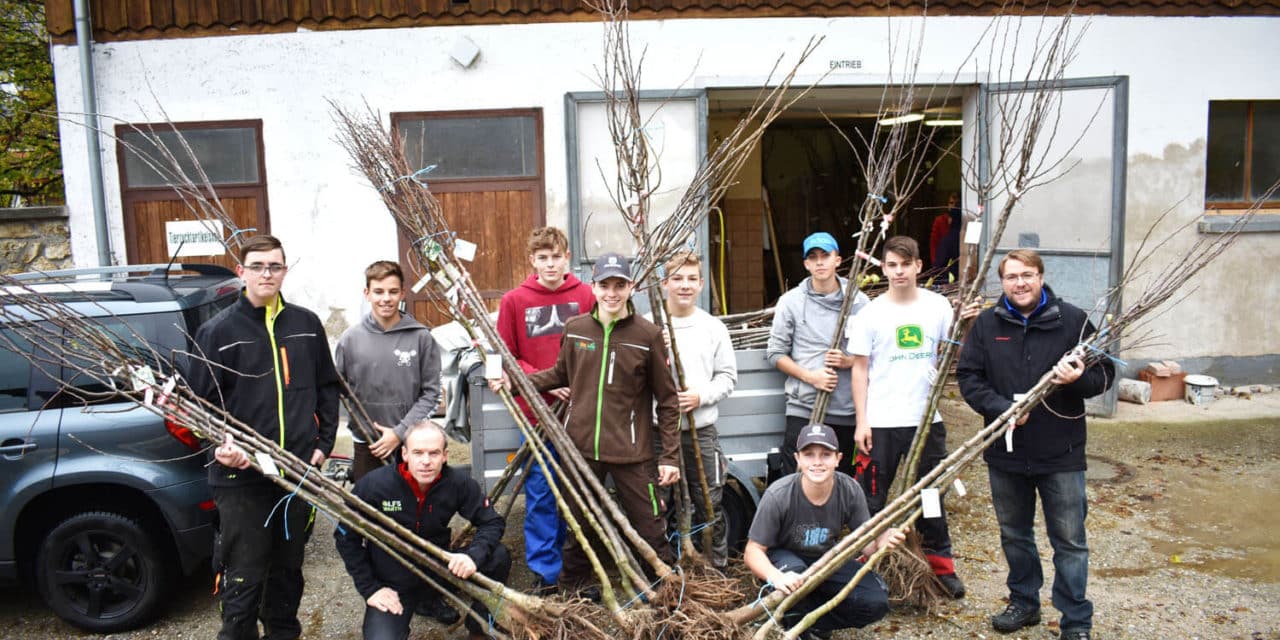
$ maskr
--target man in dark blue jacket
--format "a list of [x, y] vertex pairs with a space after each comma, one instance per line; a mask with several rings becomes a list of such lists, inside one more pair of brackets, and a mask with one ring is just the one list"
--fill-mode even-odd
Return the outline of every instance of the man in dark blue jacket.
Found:
[[[448, 549], [450, 541], [449, 521], [456, 513], [476, 526], [471, 544], [452, 553], [447, 566], [450, 573], [463, 580], [478, 572], [500, 582], [506, 582], [511, 566], [510, 553], [500, 542], [505, 526], [504, 520], [492, 507], [478, 483], [467, 475], [447, 465], [447, 440], [442, 429], [433, 422], [423, 421], [407, 428], [401, 453], [405, 462], [395, 466], [384, 466], [367, 473], [354, 487], [354, 494], [424, 539], [441, 548]], [[431, 595], [431, 587], [399, 562], [355, 532], [339, 527], [334, 534], [336, 546], [359, 593], [367, 601], [362, 630], [365, 640], [402, 640], [407, 637], [412, 616], [418, 602]], [[468, 616], [466, 624], [472, 638], [483, 638], [489, 627]], [[488, 620], [488, 609], [477, 600], [470, 609], [482, 620]], [[445, 579], [437, 579], [438, 584], [447, 585]]]
[[[188, 375], [192, 390], [313, 467], [321, 465], [334, 446], [338, 414], [338, 382], [323, 326], [315, 314], [299, 306], [286, 304], [279, 291], [288, 269], [279, 239], [260, 234], [247, 240], [241, 247], [237, 273], [246, 285], [239, 299], [202, 326], [195, 336], [196, 352]], [[302, 565], [314, 509], [303, 500], [284, 500], [289, 493], [251, 467], [247, 453], [228, 439], [213, 452], [217, 463], [209, 467], [209, 482], [219, 513], [223, 572], [217, 586], [221, 601], [222, 626], [218, 640], [258, 639], [257, 619], [261, 619], [268, 640], [293, 640], [302, 634], [297, 612], [303, 589]]]
[[1035, 251], [1020, 249], [1009, 252], [999, 265], [1004, 294], [994, 307], [980, 313], [965, 341], [958, 369], [959, 386], [967, 403], [989, 423], [1013, 405], [1016, 396], [1028, 391], [1049, 370], [1058, 388], [1018, 421], [1011, 438], [998, 441], [985, 451], [993, 502], [1000, 528], [1002, 546], [1009, 566], [1007, 581], [1010, 602], [1005, 611], [991, 618], [994, 629], [1006, 633], [1040, 623], [1040, 597], [1043, 576], [1033, 530], [1037, 491], [1042, 504], [1055, 567], [1052, 602], [1061, 613], [1061, 639], [1088, 640], [1092, 626], [1093, 605], [1086, 597], [1088, 550], [1084, 523], [1088, 506], [1085, 491], [1086, 399], [1104, 392], [1114, 379], [1114, 365], [1106, 358], [1087, 369], [1072, 350], [1095, 331], [1084, 311], [1059, 299], [1043, 282], [1044, 263]]

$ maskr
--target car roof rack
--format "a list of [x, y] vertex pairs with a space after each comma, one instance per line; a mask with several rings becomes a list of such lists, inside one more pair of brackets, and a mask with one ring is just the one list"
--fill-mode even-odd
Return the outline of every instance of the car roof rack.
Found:
[[179, 272], [186, 271], [208, 276], [224, 276], [233, 277], [237, 275], [229, 268], [219, 265], [200, 263], [157, 263], [141, 265], [117, 265], [97, 267], [90, 267], [23, 273], [11, 276], [14, 280], [23, 281], [66, 279], [88, 280], [95, 279], [101, 280], [116, 279], [121, 275], [138, 274], [145, 276], [164, 276], [168, 272]]

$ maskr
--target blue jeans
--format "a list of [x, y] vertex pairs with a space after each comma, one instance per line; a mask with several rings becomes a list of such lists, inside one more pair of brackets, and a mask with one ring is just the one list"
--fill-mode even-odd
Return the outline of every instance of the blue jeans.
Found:
[[[822, 616], [812, 627], [817, 630], [830, 631], [846, 628], [861, 628], [878, 621], [886, 615], [889, 609], [887, 589], [881, 577], [870, 571], [854, 588], [847, 597], [828, 613]], [[854, 559], [841, 567], [790, 610], [782, 622], [789, 626], [839, 593], [863, 565]], [[801, 573], [818, 557], [806, 558], [784, 548], [774, 548], [766, 551], [770, 562], [781, 571]]]
[[1084, 471], [1078, 471], [1033, 475], [1005, 472], [988, 467], [993, 503], [1000, 528], [1002, 546], [1009, 568], [1007, 580], [1011, 603], [1028, 610], [1039, 609], [1039, 594], [1044, 578], [1033, 530], [1037, 490], [1041, 500], [1048, 537], [1054, 551], [1053, 560], [1055, 571], [1051, 602], [1062, 614], [1060, 626], [1062, 630], [1089, 630], [1092, 626], [1093, 605], [1086, 597], [1089, 554], [1086, 539], [1085, 521], [1087, 513]]

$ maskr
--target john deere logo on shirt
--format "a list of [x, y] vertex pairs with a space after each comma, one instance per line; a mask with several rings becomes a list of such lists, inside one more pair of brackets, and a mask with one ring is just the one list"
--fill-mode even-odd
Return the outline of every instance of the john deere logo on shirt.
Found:
[[583, 340], [578, 340], [575, 345], [576, 349], [580, 350], [591, 351], [596, 351], [596, 345], [593, 341]]
[[381, 509], [384, 513], [401, 512], [402, 510], [401, 500], [382, 500]]
[[917, 349], [924, 345], [923, 332], [919, 325], [904, 325], [897, 328], [896, 335], [896, 342], [899, 349]]

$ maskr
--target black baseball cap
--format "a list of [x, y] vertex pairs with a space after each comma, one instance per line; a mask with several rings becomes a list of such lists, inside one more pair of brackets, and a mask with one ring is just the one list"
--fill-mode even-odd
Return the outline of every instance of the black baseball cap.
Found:
[[634, 281], [630, 271], [630, 265], [627, 258], [617, 253], [607, 253], [600, 256], [595, 262], [592, 275], [592, 282], [600, 282], [608, 278], [614, 277], [621, 278], [629, 282]]
[[838, 452], [839, 448], [837, 436], [832, 428], [823, 424], [811, 424], [804, 427], [797, 441], [796, 447], [797, 451], [803, 450], [806, 446], [817, 444]]

